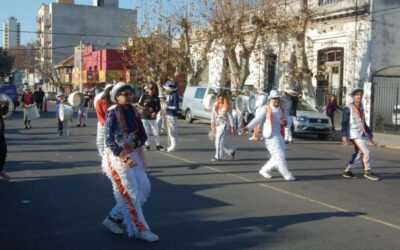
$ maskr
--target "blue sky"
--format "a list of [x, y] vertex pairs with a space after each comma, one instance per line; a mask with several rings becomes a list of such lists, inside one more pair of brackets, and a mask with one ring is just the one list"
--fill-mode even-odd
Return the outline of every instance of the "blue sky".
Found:
[[[17, 18], [21, 25], [21, 31], [35, 31], [35, 21], [38, 9], [39, 9], [42, 3], [48, 4], [57, 1], [53, 0], [0, 0], [0, 20], [1, 24], [0, 29], [4, 28], [3, 27], [3, 23], [9, 18], [7, 17], [13, 16]], [[140, 6], [144, 1], [138, 0], [119, 0], [119, 7], [122, 8], [132, 9], [133, 8], [139, 8], [138, 13], [139, 23], [143, 16], [144, 8], [149, 8], [149, 6]], [[35, 39], [35, 34], [31, 33], [25, 33], [21, 32], [21, 44], [25, 44], [29, 42], [33, 42]], [[75, 4], [92, 5], [92, 0], [75, 0]], [[2, 46], [2, 32], [0, 32], [0, 46]], [[151, 1], [146, 1], [147, 2], [153, 2]]]

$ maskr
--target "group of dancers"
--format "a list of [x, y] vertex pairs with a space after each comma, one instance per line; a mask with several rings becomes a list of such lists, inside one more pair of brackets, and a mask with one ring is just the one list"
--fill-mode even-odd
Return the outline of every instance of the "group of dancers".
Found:
[[[96, 144], [102, 160], [102, 169], [112, 183], [116, 204], [103, 221], [103, 225], [114, 234], [123, 234], [122, 224], [125, 225], [128, 236], [151, 242], [158, 241], [159, 237], [151, 231], [149, 226], [145, 219], [142, 208], [150, 193], [151, 186], [145, 170], [147, 165], [144, 151], [151, 149], [147, 138], [151, 131], [154, 137], [156, 150], [165, 150], [171, 152], [177, 150], [177, 123], [178, 101], [176, 91], [176, 85], [172, 82], [168, 82], [163, 86], [166, 96], [159, 95], [155, 84], [146, 84], [145, 89], [146, 93], [141, 97], [137, 105], [133, 106], [134, 89], [129, 85], [121, 82], [115, 85], [107, 85], [95, 105], [98, 121], [97, 139]], [[215, 138], [215, 147], [216, 151], [212, 161], [221, 161], [225, 152], [233, 159], [236, 154], [236, 149], [228, 144], [225, 139], [228, 132], [235, 133], [239, 132], [246, 133], [263, 123], [263, 135], [266, 147], [272, 156], [258, 172], [266, 178], [272, 178], [272, 170], [277, 169], [285, 180], [292, 181], [296, 179], [288, 169], [285, 150], [286, 145], [285, 140], [290, 141], [292, 137], [284, 137], [294, 113], [284, 106], [283, 96], [276, 90], [271, 90], [269, 94], [269, 101], [265, 101], [258, 108], [256, 116], [250, 123], [243, 127], [237, 126], [235, 107], [232, 103], [230, 94], [220, 90], [212, 109], [211, 122], [211, 132]], [[344, 108], [342, 131], [343, 135], [343, 144], [354, 143], [355, 151], [344, 171], [343, 178], [357, 178], [350, 170], [363, 164], [365, 177], [372, 180], [380, 180], [378, 176], [371, 171], [370, 152], [365, 141], [370, 140], [375, 144], [372, 138], [372, 133], [365, 122], [365, 115], [361, 102], [363, 90], [357, 87], [351, 92], [354, 102]], [[159, 125], [157, 121], [162, 111], [160, 99], [165, 97], [165, 111], [169, 142], [167, 149], [161, 146], [159, 136]], [[286, 92], [290, 95], [297, 95], [296, 89]]]

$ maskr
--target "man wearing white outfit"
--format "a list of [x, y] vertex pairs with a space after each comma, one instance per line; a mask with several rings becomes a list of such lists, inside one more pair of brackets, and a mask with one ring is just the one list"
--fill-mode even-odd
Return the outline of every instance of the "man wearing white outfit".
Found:
[[178, 138], [177, 129], [177, 119], [179, 107], [179, 101], [178, 96], [176, 91], [177, 89], [176, 84], [172, 82], [168, 80], [164, 86], [165, 91], [166, 89], [167, 117], [167, 127], [169, 139], [170, 144], [166, 151], [170, 152], [175, 151], [177, 148], [177, 142]]
[[240, 135], [243, 121], [243, 114], [240, 112], [239, 111], [236, 106], [236, 99], [239, 94], [239, 92], [237, 88], [231, 88], [232, 98], [232, 114], [233, 118], [234, 128], [237, 134]]
[[[150, 83], [143, 88], [147, 92], [142, 95], [138, 103], [139, 110], [141, 111], [141, 116], [144, 127], [147, 135], [150, 135], [150, 130], [152, 131], [153, 135], [156, 145], [156, 150], [163, 150], [164, 148], [160, 145], [159, 128], [158, 129], [156, 118], [161, 109], [160, 102], [158, 95], [156, 91], [157, 85]], [[150, 151], [150, 144], [148, 139], [145, 144], [145, 149]]]
[[280, 104], [280, 95], [278, 91], [272, 90], [269, 96], [270, 102], [265, 105], [257, 115], [242, 131], [246, 132], [250, 131], [265, 118], [265, 121], [263, 129], [263, 134], [266, 146], [271, 155], [270, 159], [261, 169], [259, 173], [266, 178], [272, 178], [271, 173], [272, 169], [277, 169], [286, 180], [291, 181], [295, 180], [295, 178], [288, 169], [285, 155], [284, 128], [287, 123], [288, 116], [283, 108]]
[[358, 178], [352, 173], [351, 169], [359, 167], [363, 165], [365, 178], [376, 181], [381, 179], [380, 177], [371, 171], [372, 166], [371, 165], [370, 152], [367, 146], [367, 140], [371, 141], [375, 146], [379, 145], [373, 140], [373, 135], [371, 130], [366, 123], [364, 109], [362, 103], [363, 89], [359, 88], [354, 88], [352, 91], [353, 102], [345, 107], [343, 111], [342, 128], [342, 137], [343, 145], [348, 145], [350, 140], [354, 145], [355, 151], [348, 163], [344, 171], [343, 176], [345, 178]]
[[296, 116], [297, 107], [298, 103], [298, 91], [296, 87], [293, 88], [288, 90], [284, 90], [284, 94], [281, 99], [282, 106], [285, 110], [285, 111], [288, 115], [287, 125], [285, 127], [285, 142], [286, 144], [293, 143], [293, 139], [292, 134], [291, 127], [293, 123], [293, 120]]

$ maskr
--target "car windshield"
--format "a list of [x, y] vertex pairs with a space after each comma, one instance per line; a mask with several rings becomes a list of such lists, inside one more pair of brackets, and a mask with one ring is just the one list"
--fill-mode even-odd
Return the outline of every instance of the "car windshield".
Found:
[[309, 111], [318, 112], [313, 106], [306, 101], [302, 99], [300, 99], [298, 103], [298, 105], [297, 109], [301, 111]]

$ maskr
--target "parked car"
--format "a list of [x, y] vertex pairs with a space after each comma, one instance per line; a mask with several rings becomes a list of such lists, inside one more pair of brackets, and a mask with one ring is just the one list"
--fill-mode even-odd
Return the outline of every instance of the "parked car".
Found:
[[55, 101], [56, 99], [56, 92], [46, 92], [46, 93], [45, 95], [47, 100], [50, 101]]
[[0, 92], [1, 94], [5, 94], [7, 95], [13, 100], [14, 104], [14, 109], [19, 106], [19, 96], [17, 92], [17, 87], [13, 84], [0, 84]]
[[216, 89], [206, 86], [187, 86], [184, 93], [181, 108], [183, 116], [184, 114], [185, 119], [188, 123], [192, 123], [194, 119], [211, 119], [211, 109], [206, 109], [205, 102], [208, 96], [212, 94], [216, 94]]
[[292, 131], [293, 135], [307, 134], [311, 134], [316, 135], [321, 139], [325, 139], [331, 134], [332, 130], [332, 126], [331, 121], [329, 117], [323, 114], [319, 113], [317, 109], [316, 109], [306, 101], [304, 99], [300, 99], [298, 105], [296, 117], [293, 121]]

